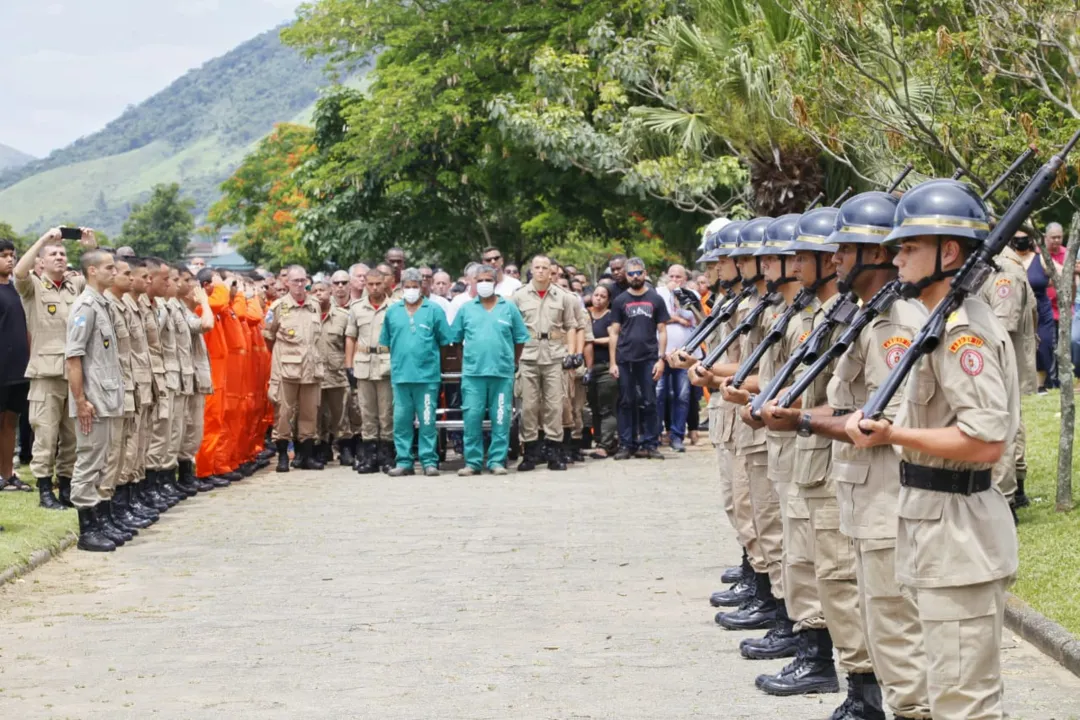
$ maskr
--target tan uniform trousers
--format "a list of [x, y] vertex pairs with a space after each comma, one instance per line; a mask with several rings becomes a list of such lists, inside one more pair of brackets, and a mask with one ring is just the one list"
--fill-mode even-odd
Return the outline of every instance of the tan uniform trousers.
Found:
[[202, 443], [204, 430], [205, 395], [198, 393], [187, 396], [181, 396], [184, 403], [184, 419], [183, 430], [177, 455], [178, 459], [186, 461], [193, 461]]
[[571, 438], [581, 440], [584, 426], [583, 414], [587, 399], [587, 394], [584, 387], [581, 383], [581, 374], [576, 369], [564, 371], [563, 429], [571, 429]]
[[782, 508], [776, 486], [768, 478], [768, 454], [763, 450], [738, 457], [743, 462], [753, 512], [754, 540], [747, 548], [749, 559], [755, 572], [769, 574], [773, 596], [779, 599], [783, 599], [783, 531]]
[[378, 441], [393, 442], [393, 395], [390, 379], [380, 380], [358, 380], [356, 392], [360, 415], [362, 419], [361, 436], [364, 441]]
[[895, 576], [895, 539], [854, 539], [860, 610], [870, 658], [888, 706], [897, 718], [930, 718], [926, 673], [926, 659], [918, 610], [911, 595], [902, 592]]
[[318, 424], [318, 437], [321, 442], [328, 442], [332, 436], [337, 439], [350, 437], [350, 426], [346, 411], [347, 393], [348, 387], [338, 387], [336, 388], [322, 388]]
[[173, 416], [169, 425], [168, 460], [167, 464], [162, 469], [172, 469], [177, 467], [180, 449], [187, 430], [187, 404], [193, 396], [176, 393], [172, 399], [172, 412]]
[[757, 540], [753, 504], [750, 493], [750, 486], [745, 464], [735, 453], [735, 447], [732, 442], [716, 447], [720, 477], [721, 500], [729, 520], [736, 533], [739, 544], [746, 549], [752, 565], [766, 567], [761, 551], [760, 544]]
[[349, 388], [347, 390], [347, 421], [345, 425], [348, 431], [347, 433], [341, 436], [345, 438], [358, 437], [362, 437], [362, 417], [359, 404], [357, 391]]
[[70, 500], [75, 507], [81, 509], [94, 507], [103, 499], [98, 489], [106, 483], [108, 456], [114, 433], [118, 433], [124, 418], [95, 418], [90, 433], [85, 435], [80, 430], [77, 434], [75, 462], [72, 479]]
[[561, 363], [541, 364], [521, 361], [518, 379], [522, 408], [520, 420], [522, 442], [533, 442], [539, 439], [539, 432], [542, 428], [548, 441], [562, 442], [562, 418], [564, 391], [564, 372]]
[[292, 424], [295, 420], [297, 430], [296, 441], [316, 440], [320, 395], [319, 383], [299, 383], [281, 379], [279, 389], [279, 407], [273, 433], [275, 441], [292, 439]]
[[1003, 579], [969, 586], [938, 588], [903, 588], [913, 596], [918, 609], [924, 641], [931, 714], [935, 720], [1001, 720], [1004, 716], [1002, 699], [1003, 689], [1000, 668], [1000, 649], [1007, 581]]
[[136, 483], [142, 480], [145, 476], [150, 435], [156, 406], [148, 403], [140, 408], [136, 413], [135, 431], [128, 437], [125, 446], [124, 471], [123, 484]]
[[170, 447], [172, 439], [172, 426], [176, 413], [176, 399], [179, 395], [173, 391], [166, 390], [159, 393], [150, 419], [145, 467], [152, 470], [164, 470], [175, 466], [175, 454], [170, 454]]
[[107, 500], [112, 498], [116, 487], [126, 484], [123, 476], [125, 452], [128, 442], [128, 438], [136, 433], [136, 415], [132, 413], [120, 419], [111, 435], [107, 456], [106, 465], [107, 469], [104, 481], [99, 488], [101, 497]]
[[28, 396], [28, 418], [34, 433], [34, 440], [30, 468], [35, 478], [52, 478], [54, 474], [58, 477], [71, 477], [76, 459], [76, 420], [69, 417], [68, 398], [68, 383], [62, 378], [31, 378]]
[[785, 541], [787, 610], [797, 630], [828, 628], [837, 654], [840, 669], [847, 673], [857, 674], [873, 672], [864, 634], [859, 599], [854, 545], [852, 540], [840, 532], [840, 512], [836, 497], [803, 497], [797, 486], [791, 485]]

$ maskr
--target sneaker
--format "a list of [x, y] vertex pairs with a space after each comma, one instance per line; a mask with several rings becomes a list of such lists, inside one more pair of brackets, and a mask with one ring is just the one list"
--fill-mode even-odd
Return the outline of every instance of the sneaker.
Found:
[[492, 475], [503, 476], [507, 475], [508, 473], [507, 469], [501, 465], [493, 465], [489, 468]]
[[680, 453], [685, 452], [685, 447], [682, 439], [675, 437], [673, 437], [670, 444], [671, 449], [675, 452]]
[[391, 477], [395, 477], [410, 476], [415, 474], [413, 466], [406, 467], [396, 466], [388, 471], [387, 475]]
[[468, 466], [465, 466], [458, 471], [457, 474], [460, 477], [465, 477], [474, 476], [480, 474], [478, 470]]
[[428, 466], [424, 468], [423, 475], [430, 477], [437, 477], [441, 475], [441, 474], [437, 466]]

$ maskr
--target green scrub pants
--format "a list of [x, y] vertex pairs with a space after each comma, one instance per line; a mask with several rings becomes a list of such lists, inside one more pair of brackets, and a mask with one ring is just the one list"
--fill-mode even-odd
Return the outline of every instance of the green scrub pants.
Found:
[[495, 466], [506, 466], [512, 417], [514, 378], [483, 376], [479, 377], [462, 377], [462, 407], [464, 426], [464, 449], [466, 465], [478, 471], [483, 467], [483, 422], [486, 412], [491, 422], [491, 439], [488, 451], [488, 470]]
[[414, 426], [414, 419], [418, 420], [418, 433], [419, 459], [423, 467], [438, 467], [436, 419], [436, 411], [440, 386], [438, 383], [392, 383], [394, 410], [394, 441], [397, 466], [408, 468], [413, 466], [412, 453]]

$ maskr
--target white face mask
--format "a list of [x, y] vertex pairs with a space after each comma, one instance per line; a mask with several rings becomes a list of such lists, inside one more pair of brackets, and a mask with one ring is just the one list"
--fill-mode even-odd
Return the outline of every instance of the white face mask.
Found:
[[420, 298], [420, 288], [406, 288], [403, 292], [403, 297], [407, 304], [415, 304]]
[[495, 292], [495, 283], [490, 281], [481, 281], [477, 283], [477, 293], [482, 298], [488, 298]]

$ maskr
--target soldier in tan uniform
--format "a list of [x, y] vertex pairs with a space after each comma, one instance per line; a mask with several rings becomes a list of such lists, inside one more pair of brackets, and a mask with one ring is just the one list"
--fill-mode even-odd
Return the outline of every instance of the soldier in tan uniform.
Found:
[[577, 311], [574, 306], [575, 297], [552, 283], [550, 258], [538, 254], [532, 260], [532, 280], [514, 292], [512, 300], [517, 306], [532, 338], [524, 347], [520, 360], [518, 381], [522, 400], [521, 425], [521, 439], [524, 444], [524, 456], [518, 466], [521, 471], [533, 470], [542, 457], [538, 440], [541, 424], [545, 434], [549, 470], [566, 470], [566, 464], [562, 457], [562, 440], [563, 374], [568, 344], [576, 347], [578, 328]]
[[358, 400], [359, 412], [362, 419], [362, 448], [356, 459], [356, 471], [362, 473], [387, 472], [394, 465], [395, 455], [393, 440], [393, 399], [390, 378], [390, 361], [388, 348], [378, 346], [387, 308], [391, 301], [387, 297], [386, 283], [390, 278], [376, 267], [366, 274], [367, 293], [349, 307], [349, 319], [346, 331], [346, 374]]
[[[133, 356], [130, 325], [130, 311], [123, 301], [123, 295], [130, 290], [132, 279], [132, 268], [126, 261], [117, 259], [115, 263], [115, 275], [108, 289], [103, 293], [110, 315], [118, 350], [124, 388], [123, 422], [118, 422], [112, 434], [107, 456], [105, 477], [99, 488], [102, 501], [101, 511], [107, 513], [113, 524], [136, 535], [138, 530], [152, 524], [151, 520], [133, 515], [127, 503], [122, 501], [123, 494], [117, 490], [124, 481], [124, 452], [129, 436], [135, 433], [137, 403], [133, 366]], [[114, 498], [119, 494], [122, 498]]]
[[107, 460], [113, 434], [120, 431], [124, 413], [124, 385], [118, 347], [107, 301], [102, 293], [112, 284], [116, 268], [112, 254], [98, 250], [89, 250], [81, 257], [81, 266], [86, 278], [87, 287], [72, 305], [67, 322], [67, 336], [64, 353], [69, 387], [70, 416], [78, 421], [76, 456], [70, 499], [78, 511], [80, 536], [77, 547], [89, 551], [111, 551], [134, 536], [113, 524], [100, 492], [108, 471]]
[[187, 495], [168, 482], [169, 448], [175, 396], [179, 389], [179, 368], [176, 358], [175, 337], [164, 302], [175, 292], [173, 272], [169, 265], [159, 258], [147, 258], [145, 262], [149, 278], [146, 293], [139, 298], [140, 314], [143, 319], [151, 361], [151, 369], [154, 379], [154, 406], [147, 432], [145, 458], [145, 482], [154, 508], [159, 512], [174, 505]]
[[[68, 384], [64, 374], [64, 348], [69, 310], [85, 285], [81, 278], [66, 279], [67, 256], [59, 228], [53, 228], [38, 239], [19, 260], [14, 269], [14, 285], [23, 302], [30, 339], [30, 360], [26, 370], [30, 383], [28, 399], [30, 423], [34, 433], [31, 470], [37, 482], [41, 507], [58, 510], [73, 506], [69, 499], [76, 444], [75, 426], [68, 409]], [[87, 249], [96, 247], [93, 230], [84, 230], [81, 242]], [[52, 493], [54, 473], [60, 492], [60, 500]], [[37, 261], [42, 262], [42, 275], [33, 273]]]
[[177, 418], [174, 428], [179, 427], [179, 431], [174, 433], [178, 472], [177, 485], [189, 492], [210, 491], [216, 486], [196, 476], [195, 458], [203, 439], [205, 398], [213, 390], [207, 349], [204, 336], [214, 328], [214, 317], [205, 292], [187, 266], [177, 265], [179, 282], [176, 297], [170, 301], [170, 311], [174, 324], [178, 329], [178, 346], [181, 365], [182, 390], [177, 408]]
[[346, 410], [348, 383], [345, 366], [346, 335], [349, 319], [349, 312], [333, 303], [330, 289], [326, 283], [314, 283], [312, 289], [319, 306], [321, 327], [318, 344], [320, 358], [323, 365], [317, 453], [321, 462], [330, 462], [333, 458], [333, 448], [336, 441], [339, 452], [342, 456], [341, 465], [352, 465], [344, 459], [345, 450], [351, 445], [351, 437]]
[[592, 322], [580, 298], [575, 294], [567, 290], [571, 294], [577, 323], [580, 331], [576, 335], [574, 347], [567, 346], [568, 356], [564, 361], [564, 365], [563, 442], [563, 457], [566, 462], [584, 462], [582, 441], [584, 425], [583, 415], [587, 398], [586, 388], [582, 382], [586, 372], [592, 368], [593, 344]]
[[[160, 399], [160, 405], [169, 405], [166, 411], [158, 414], [157, 421], [152, 425], [148, 455], [148, 468], [155, 473], [160, 488], [180, 500], [193, 496], [198, 491], [176, 485], [177, 455], [184, 422], [183, 411], [186, 406], [186, 398], [191, 392], [190, 362], [181, 370], [181, 344], [187, 335], [187, 330], [174, 314], [174, 301], [178, 290], [179, 274], [171, 265], [168, 269], [168, 282], [164, 295], [154, 297], [153, 306], [158, 325], [165, 375], [165, 384], [167, 396]], [[188, 341], [186, 354], [190, 355], [190, 342]]]
[[[1020, 374], [1019, 383], [1021, 395], [1031, 395], [1037, 391], [1038, 383], [1036, 364], [1037, 334], [1036, 320], [1037, 314], [1035, 297], [1029, 281], [1026, 268], [1017, 252], [1007, 245], [997, 256], [998, 271], [991, 274], [981, 288], [980, 297], [990, 306], [1009, 334], [1016, 354], [1016, 363]], [[1025, 492], [1027, 466], [1025, 457], [1026, 431], [1022, 416], [1020, 427], [1016, 440], [1015, 464], [1000, 463], [994, 466], [995, 482], [1006, 496], [1014, 510], [1031, 504]]]
[[[845, 429], [854, 444], [861, 449], [892, 445], [900, 448], [901, 461], [896, 550], [896, 578], [915, 599], [924, 640], [930, 713], [935, 720], [999, 719], [1004, 717], [1000, 654], [1006, 589], [1018, 568], [1017, 537], [1006, 498], [992, 482], [991, 468], [998, 462], [1014, 462], [1012, 443], [1019, 425], [1020, 396], [1015, 354], [1007, 333], [985, 302], [970, 296], [947, 319], [941, 343], [918, 361], [907, 381], [894, 422], [865, 419], [859, 410], [850, 416]], [[987, 213], [979, 197], [966, 186], [951, 180], [931, 180], [907, 191], [896, 209], [896, 227], [884, 242], [901, 245], [896, 260], [900, 279], [917, 292], [919, 301], [931, 312], [948, 293], [952, 281], [948, 273], [960, 268], [970, 252], [988, 236]]]
[[141, 482], [145, 475], [145, 458], [151, 414], [154, 406], [154, 393], [150, 354], [144, 319], [141, 314], [138, 299], [146, 293], [149, 275], [144, 262], [129, 256], [126, 261], [131, 269], [131, 279], [129, 287], [122, 299], [125, 307], [130, 339], [132, 376], [135, 384], [135, 410], [132, 424], [128, 427], [125, 437], [123, 465], [120, 482], [114, 504], [118, 503], [133, 515], [153, 522], [159, 518], [159, 512], [144, 502]]
[[292, 436], [292, 423], [296, 424], [297, 467], [301, 469], [320, 470], [324, 467], [314, 456], [314, 443], [317, 435], [322, 367], [319, 357], [318, 344], [321, 328], [319, 307], [314, 298], [309, 297], [306, 289], [307, 274], [303, 267], [293, 266], [288, 269], [287, 280], [289, 293], [272, 304], [267, 314], [263, 334], [272, 353], [272, 365], [278, 373], [279, 389], [279, 408], [273, 435], [278, 453], [277, 472], [289, 472], [288, 444]]

